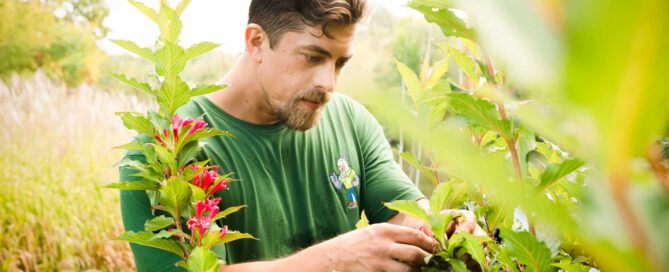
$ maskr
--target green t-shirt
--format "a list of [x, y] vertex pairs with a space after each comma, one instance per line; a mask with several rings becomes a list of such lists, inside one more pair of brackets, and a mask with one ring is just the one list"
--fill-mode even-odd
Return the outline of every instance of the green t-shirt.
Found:
[[[282, 124], [262, 125], [251, 124], [233, 117], [205, 97], [196, 97], [179, 110], [179, 116], [193, 118], [203, 116], [208, 126], [231, 132], [235, 137], [223, 137], [209, 138], [199, 159], [210, 159], [210, 164], [219, 166], [221, 174], [235, 172], [233, 177], [241, 181], [231, 183], [228, 190], [219, 191], [217, 196], [222, 197], [221, 208], [243, 204], [249, 206], [223, 220], [231, 229], [253, 234], [258, 240], [245, 239], [231, 242], [215, 251], [229, 263], [272, 259], [288, 255], [296, 251], [354, 229], [363, 209], [371, 223], [385, 222], [396, 213], [384, 207], [383, 203], [401, 199], [417, 200], [424, 197], [393, 160], [391, 149], [379, 124], [364, 107], [347, 96], [334, 94], [331, 101], [326, 105], [317, 126], [304, 132], [291, 130]], [[127, 230], [141, 231], [146, 220], [152, 217], [148, 198], [144, 191], [121, 191], [121, 206], [124, 224]], [[173, 264], [178, 261], [178, 256], [157, 249], [131, 244], [138, 270], [154, 271], [177, 270]], [[358, 176], [354, 181], [346, 179], [347, 183], [353, 182], [353, 188], [347, 188], [340, 179], [344, 177], [339, 171], [344, 163]], [[121, 166], [120, 179], [124, 181], [133, 181], [139, 178], [128, 176], [135, 171]], [[142, 154], [128, 153], [130, 159], [143, 160]]]

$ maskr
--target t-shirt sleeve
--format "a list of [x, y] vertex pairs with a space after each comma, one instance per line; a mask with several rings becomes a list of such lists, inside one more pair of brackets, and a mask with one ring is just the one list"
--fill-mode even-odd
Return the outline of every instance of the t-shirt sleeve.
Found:
[[361, 184], [362, 195], [361, 199], [363, 208], [371, 223], [376, 223], [385, 222], [397, 213], [385, 207], [384, 203], [396, 200], [417, 200], [425, 197], [420, 191], [410, 180], [393, 158], [393, 154], [390, 146], [384, 135], [382, 128], [375, 118], [360, 104], [354, 102], [354, 114], [360, 147], [363, 154], [364, 180]]
[[[123, 222], [126, 231], [132, 231], [136, 232], [144, 230], [144, 222], [154, 217], [151, 212], [151, 204], [145, 191], [133, 190], [120, 190], [120, 203]], [[173, 253], [159, 249], [136, 244], [130, 242], [130, 246], [133, 253], [137, 271], [185, 271], [184, 269], [175, 266], [175, 263], [181, 260], [180, 257]], [[130, 176], [138, 171], [126, 166], [120, 166], [120, 181], [140, 181], [141, 177]], [[130, 152], [124, 157], [129, 159], [144, 162], [144, 157], [141, 153]]]

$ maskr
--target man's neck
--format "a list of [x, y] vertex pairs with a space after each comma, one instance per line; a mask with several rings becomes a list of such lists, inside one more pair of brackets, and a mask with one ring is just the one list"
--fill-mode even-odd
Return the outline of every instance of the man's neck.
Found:
[[260, 83], [256, 78], [256, 72], [252, 62], [246, 55], [243, 55], [228, 73], [220, 80], [218, 84], [224, 84], [229, 86], [221, 90], [205, 96], [225, 111], [236, 118], [254, 124], [272, 124], [278, 121], [274, 111], [263, 96], [263, 92]]

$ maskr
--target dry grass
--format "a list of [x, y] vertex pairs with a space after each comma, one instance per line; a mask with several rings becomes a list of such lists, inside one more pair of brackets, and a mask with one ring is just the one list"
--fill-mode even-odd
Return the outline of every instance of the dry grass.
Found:
[[46, 271], [89, 270], [118, 271], [135, 269], [128, 244], [110, 240], [123, 231], [120, 214], [118, 191], [99, 187], [118, 179], [117, 169], [112, 165], [121, 157], [121, 151], [110, 149], [128, 140], [130, 135], [114, 112], [126, 110], [136, 110], [144, 108], [134, 97], [120, 94], [111, 94], [84, 87], [68, 90], [65, 86], [51, 82], [39, 73], [29, 81], [14, 77], [5, 84], [0, 83], [0, 216], [0, 271]]

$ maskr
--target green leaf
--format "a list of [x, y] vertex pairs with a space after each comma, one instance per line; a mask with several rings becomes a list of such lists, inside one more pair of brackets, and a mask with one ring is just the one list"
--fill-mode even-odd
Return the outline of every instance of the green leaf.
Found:
[[162, 113], [168, 116], [173, 116], [178, 108], [184, 105], [188, 102], [190, 98], [189, 91], [189, 86], [184, 82], [183, 82], [178, 76], [170, 80], [167, 80], [162, 84], [157, 96], [158, 100], [158, 104], [161, 106]]
[[143, 231], [135, 233], [135, 232], [130, 231], [122, 234], [114, 240], [119, 240], [160, 249], [162, 249], [173, 253], [183, 258], [185, 253], [183, 251], [176, 241], [169, 240], [165, 239], [151, 239], [154, 234], [149, 231]]
[[422, 163], [415, 157], [413, 153], [407, 152], [401, 152], [403, 153], [399, 153], [399, 156], [407, 162], [417, 169], [433, 183], [431, 184], [438, 184], [439, 182], [434, 172], [434, 170], [428, 168], [422, 165]]
[[195, 88], [190, 91], [190, 95], [191, 97], [198, 96], [214, 92], [223, 89], [227, 87], [227, 85], [203, 85]]
[[206, 196], [205, 191], [200, 188], [196, 186], [193, 184], [189, 183], [190, 187], [191, 187], [192, 193], [190, 202], [193, 203], [195, 202], [204, 200]]
[[407, 92], [412, 99], [413, 102], [415, 103], [419, 101], [423, 91], [423, 87], [421, 82], [416, 73], [407, 66], [396, 59], [395, 60], [395, 64], [396, 62], [397, 69], [405, 83], [407, 88]]
[[157, 92], [151, 88], [149, 84], [141, 82], [135, 79], [126, 77], [125, 75], [121, 74], [116, 74], [112, 73], [111, 76], [116, 79], [127, 84], [128, 85], [137, 89], [138, 90], [145, 92], [153, 96], [157, 95]]
[[202, 42], [195, 44], [190, 47], [186, 50], [186, 59], [189, 60], [197, 57], [216, 48], [220, 46], [220, 44], [218, 44], [210, 42]]
[[500, 116], [495, 105], [492, 103], [484, 99], [478, 98], [466, 93], [455, 93], [455, 92], [448, 95], [450, 99], [450, 110], [465, 118], [468, 123], [474, 126], [479, 126], [494, 131], [507, 139], [513, 139], [513, 134], [510, 124], [507, 120], [500, 120]]
[[469, 233], [463, 232], [462, 235], [464, 238], [462, 245], [465, 249], [471, 256], [475, 260], [477, 261], [484, 271], [488, 271], [486, 264], [486, 256], [483, 250], [482, 242], [475, 237]]
[[219, 219], [224, 218], [228, 215], [229, 215], [242, 209], [243, 208], [247, 207], [247, 205], [239, 205], [237, 206], [229, 207], [222, 211], [212, 218], [212, 221], [215, 221]]
[[429, 200], [430, 204], [430, 209], [431, 213], [435, 214], [436, 213], [440, 213], [443, 208], [444, 202], [449, 196], [452, 190], [452, 182], [442, 182], [435, 188]]
[[423, 208], [419, 206], [417, 202], [413, 200], [398, 200], [388, 203], [383, 203], [386, 207], [392, 210], [397, 211], [403, 214], [411, 216], [420, 220], [428, 224], [430, 223], [427, 212]]
[[190, 4], [191, 0], [181, 0], [177, 6], [175, 10], [177, 14], [177, 16], [181, 15], [183, 12], [187, 7]]
[[451, 266], [454, 272], [467, 272], [469, 271], [466, 266], [464, 262], [460, 260], [456, 259], [448, 259], [448, 262]]
[[183, 70], [187, 61], [184, 49], [176, 43], [170, 41], [166, 41], [163, 47], [159, 49], [155, 52], [156, 58], [156, 73], [161, 76], [165, 77], [168, 81], [173, 79], [180, 74]]
[[156, 182], [148, 180], [141, 180], [141, 181], [119, 182], [106, 185], [104, 188], [118, 189], [125, 190], [156, 190], [160, 188], [160, 184]]
[[434, 235], [437, 240], [440, 244], [442, 248], [446, 248], [446, 239], [445, 235], [448, 224], [452, 221], [453, 217], [451, 214], [433, 213], [429, 218], [429, 224]]
[[118, 146], [112, 148], [115, 149], [122, 149], [134, 151], [144, 151], [143, 144], [135, 140], [132, 140], [134, 141]]
[[[460, 67], [465, 74], [477, 84], [479, 76], [477, 74], [475, 61], [469, 56], [463, 52], [453, 47], [448, 47], [449, 53], [451, 57]], [[446, 44], [442, 46], [447, 46]]]
[[227, 137], [234, 137], [234, 135], [228, 131], [224, 131], [214, 128], [206, 128], [208, 129], [203, 129], [195, 132], [185, 139], [184, 144], [194, 141], [206, 138], [218, 136]]
[[168, 212], [169, 212], [175, 217], [180, 216], [185, 210], [186, 206], [189, 202], [192, 192], [190, 188], [189, 183], [185, 182], [178, 178], [172, 177], [167, 181], [167, 185], [162, 187], [160, 190], [160, 201]]
[[427, 21], [430, 22], [435, 23], [440, 26], [443, 33], [447, 36], [453, 36], [466, 38], [474, 41], [475, 36], [473, 30], [467, 26], [467, 24], [460, 18], [455, 15], [449, 8], [453, 8], [449, 1], [439, 3], [435, 0], [429, 1], [423, 1], [419, 0], [410, 2], [406, 5], [422, 13]]
[[192, 251], [190, 256], [188, 257], [187, 264], [189, 271], [206, 272], [219, 272], [219, 267], [218, 258], [216, 254], [208, 249], [197, 247]]
[[173, 165], [175, 166], [176, 161], [174, 156], [171, 151], [161, 145], [151, 144], [148, 145], [152, 146], [157, 155], [158, 159], [164, 164], [171, 167], [171, 169], [175, 169], [177, 167], [172, 167]]
[[583, 165], [583, 161], [576, 159], [568, 159], [559, 164], [551, 163], [541, 175], [541, 182], [539, 187], [543, 189], [549, 186], [556, 181], [572, 172], [576, 170]]
[[124, 125], [129, 129], [135, 130], [141, 134], [145, 134], [151, 136], [154, 134], [154, 128], [151, 122], [143, 115], [139, 113], [131, 112], [117, 112], [116, 115], [120, 116], [122, 120]]
[[153, 236], [152, 235], [151, 240], [158, 239], [167, 239], [179, 234], [183, 235], [184, 237], [190, 239], [190, 235], [186, 234], [181, 231], [177, 229], [172, 229], [174, 230], [170, 231], [164, 229], [162, 230]]
[[425, 81], [424, 87], [430, 89], [432, 88], [439, 83], [444, 74], [448, 72], [449, 64], [449, 58], [445, 58], [440, 61], [436, 63], [432, 66], [432, 70], [429, 77], [426, 82]]
[[223, 238], [220, 239], [215, 243], [212, 246], [231, 242], [236, 240], [243, 239], [255, 239], [252, 235], [245, 233], [238, 232], [234, 231], [230, 231], [224, 235]]
[[141, 47], [135, 43], [131, 41], [125, 40], [112, 40], [112, 42], [121, 47], [135, 54], [152, 62], [155, 62], [156, 58], [156, 57], [152, 51], [148, 48]]
[[356, 229], [360, 229], [369, 226], [369, 222], [365, 212], [364, 209], [361, 213], [361, 217], [359, 221], [356, 224]]
[[503, 244], [510, 255], [516, 258], [518, 262], [527, 266], [527, 271], [552, 271], [551, 262], [551, 253], [547, 246], [543, 242], [539, 242], [536, 237], [526, 231], [516, 232], [506, 228], [500, 228], [500, 235], [503, 240]]
[[201, 143], [198, 141], [193, 141], [186, 144], [178, 153], [177, 167], [181, 167], [183, 166], [189, 162], [194, 159], [201, 149]]
[[163, 229], [171, 225], [174, 225], [175, 223], [174, 219], [171, 217], [166, 217], [163, 215], [156, 217], [146, 221], [144, 225], [144, 230], [147, 231], [155, 231]]
[[158, 15], [156, 11], [147, 6], [141, 2], [132, 0], [128, 0], [128, 2], [150, 19], [155, 22], [158, 23]]

